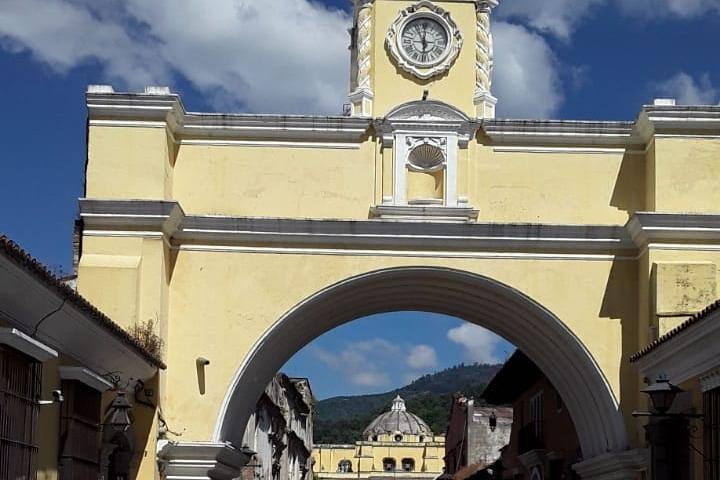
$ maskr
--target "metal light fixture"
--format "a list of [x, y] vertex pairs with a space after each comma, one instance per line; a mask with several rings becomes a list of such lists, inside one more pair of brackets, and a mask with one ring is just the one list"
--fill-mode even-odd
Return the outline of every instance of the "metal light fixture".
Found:
[[497, 427], [497, 417], [494, 411], [490, 414], [489, 421], [489, 428], [491, 432], [495, 431]]
[[656, 413], [663, 415], [669, 411], [676, 397], [680, 393], [684, 393], [684, 390], [670, 383], [667, 378], [658, 378], [656, 383], [640, 391], [650, 396], [649, 397]]
[[640, 392], [647, 394], [650, 398], [653, 410], [649, 412], [641, 411], [632, 411], [633, 417], [668, 417], [691, 418], [702, 418], [703, 414], [681, 413], [668, 413], [677, 395], [686, 391], [668, 381], [667, 377], [662, 376], [657, 379], [655, 383], [644, 389]]
[[132, 407], [124, 392], [119, 392], [109, 407], [109, 408], [105, 424], [115, 431], [120, 432], [124, 432], [128, 430], [132, 423], [129, 413]]

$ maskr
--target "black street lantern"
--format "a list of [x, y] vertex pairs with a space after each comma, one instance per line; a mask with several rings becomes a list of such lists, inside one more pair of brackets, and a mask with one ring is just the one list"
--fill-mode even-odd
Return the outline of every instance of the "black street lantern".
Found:
[[667, 378], [658, 378], [656, 383], [640, 391], [649, 396], [655, 412], [661, 415], [667, 413], [670, 409], [677, 395], [684, 392], [684, 390], [670, 383]]
[[120, 432], [125, 432], [130, 428], [132, 421], [129, 413], [132, 407], [124, 392], [118, 392], [118, 393], [109, 408], [105, 424], [115, 431]]
[[489, 427], [491, 432], [495, 432], [497, 425], [497, 418], [495, 412], [492, 412], [489, 418]]

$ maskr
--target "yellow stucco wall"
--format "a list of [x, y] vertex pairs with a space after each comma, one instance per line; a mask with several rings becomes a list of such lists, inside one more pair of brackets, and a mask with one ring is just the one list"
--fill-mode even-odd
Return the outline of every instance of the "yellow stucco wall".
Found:
[[349, 149], [333, 148], [296, 148], [204, 146], [184, 145], [179, 150], [174, 172], [174, 198], [179, 200], [187, 214], [330, 218], [367, 218], [369, 205], [373, 203], [375, 170], [374, 147], [373, 142], [366, 142]]
[[[180, 251], [174, 268], [170, 300], [170, 341], [173, 347], [168, 352], [167, 385], [184, 394], [169, 396], [164, 406], [166, 417], [176, 431], [185, 429], [190, 438], [207, 438], [211, 435], [215, 419], [230, 382], [244, 356], [258, 338], [281, 316], [302, 300], [329, 285], [360, 273], [388, 267], [430, 265], [461, 269], [485, 275], [517, 288], [546, 307], [569, 325], [594, 355], [618, 396], [620, 391], [619, 374], [622, 353], [618, 348], [624, 336], [635, 339], [636, 306], [622, 295], [633, 284], [635, 268], [634, 262], [534, 260], [501, 261], [489, 259], [431, 259], [367, 256], [284, 255]], [[206, 393], [200, 396], [195, 375], [195, 357], [209, 358], [212, 364], [206, 370]], [[187, 417], [186, 412], [202, 404], [202, 413]], [[568, 293], [573, 291], [573, 301], [568, 302]], [[232, 349], [227, 347], [231, 338]]]
[[720, 212], [720, 185], [717, 180], [720, 176], [720, 162], [718, 162], [718, 153], [720, 149], [720, 139], [662, 138], [655, 140], [655, 158], [654, 162], [655, 182], [655, 209], [664, 212], [695, 212], [716, 213]]
[[90, 126], [88, 138], [88, 165], [86, 173], [86, 196], [90, 198], [122, 199], [126, 198], [163, 200], [172, 197], [172, 166], [176, 147], [165, 128], [145, 128], [133, 127], [119, 128], [99, 126]]
[[[391, 435], [380, 435], [376, 441], [360, 440], [354, 445], [315, 445], [312, 454], [314, 462], [313, 467], [313, 473], [318, 479], [364, 478], [388, 475], [394, 478], [415, 478], [419, 477], [435, 478], [443, 472], [445, 451], [444, 436], [425, 437], [421, 442], [417, 435], [405, 435], [402, 442], [395, 442]], [[383, 463], [385, 458], [393, 458], [396, 463], [396, 472], [383, 472]], [[412, 459], [416, 468], [411, 472], [405, 472], [401, 471], [403, 459]], [[347, 459], [352, 465], [352, 472], [344, 473], [338, 471], [340, 462]]]
[[[651, 276], [654, 263], [676, 261], [720, 263], [720, 255], [706, 252], [649, 251], [634, 259], [579, 260], [416, 258], [407, 256], [270, 254], [214, 251], [179, 251], [160, 238], [85, 237], [80, 265], [79, 291], [124, 327], [153, 318], [166, 343], [167, 374], [161, 380], [162, 407], [172, 431], [183, 432], [182, 440], [209, 440], [231, 380], [246, 353], [270, 325], [301, 300], [331, 284], [360, 273], [395, 266], [435, 265], [480, 273], [517, 288], [553, 312], [572, 329], [596, 359], [619, 400], [628, 425], [635, 425], [629, 414], [638, 401], [639, 379], [624, 360], [659, 332], [660, 322], [649, 302], [656, 300]], [[97, 198], [175, 198], [188, 214], [209, 215], [368, 219], [368, 211], [391, 185], [392, 156], [379, 157], [376, 139], [370, 138], [353, 149], [239, 147], [179, 145], [171, 176], [166, 173], [168, 162], [165, 132], [119, 127], [114, 135], [105, 128], [90, 130], [90, 152], [110, 152], [91, 155], [88, 170], [88, 195]], [[633, 212], [664, 206], [672, 211], [707, 211], [716, 193], [712, 182], [698, 180], [698, 202], [688, 200], [693, 191], [667, 184], [666, 173], [678, 148], [702, 153], [684, 158], [683, 175], [718, 178], [708, 152], [720, 151], [718, 142], [695, 139], [692, 147], [677, 142], [658, 141], [646, 154], [498, 152], [480, 140], [461, 152], [459, 188], [480, 211], [480, 222], [508, 222], [623, 225]], [[206, 394], [199, 394], [194, 361], [199, 355], [212, 361], [206, 372]], [[132, 152], [147, 151], [143, 158], [130, 155], [125, 173], [117, 174], [123, 150], [129, 144]], [[631, 443], [642, 444], [642, 431], [631, 426]], [[694, 177], [685, 179], [685, 185], [694, 184]]]

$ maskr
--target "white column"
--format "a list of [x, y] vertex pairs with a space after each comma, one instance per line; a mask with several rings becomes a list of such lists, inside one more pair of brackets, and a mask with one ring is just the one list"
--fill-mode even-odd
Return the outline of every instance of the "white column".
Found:
[[394, 171], [393, 194], [393, 204], [396, 206], [407, 204], [407, 169], [406, 165], [408, 154], [407, 135], [403, 134], [399, 134], [395, 136], [394, 147]]
[[457, 187], [458, 183], [458, 138], [455, 134], [447, 137], [446, 144], [446, 161], [445, 184], [445, 205], [449, 207], [456, 207], [458, 203]]

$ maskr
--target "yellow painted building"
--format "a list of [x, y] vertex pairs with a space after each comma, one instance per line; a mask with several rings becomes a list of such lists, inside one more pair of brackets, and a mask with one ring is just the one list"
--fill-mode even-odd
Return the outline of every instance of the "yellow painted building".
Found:
[[363, 432], [363, 438], [351, 445], [338, 445], [316, 444], [313, 448], [313, 476], [319, 480], [328, 480], [384, 478], [394, 478], [407, 480], [422, 479], [435, 479], [443, 473], [445, 446], [445, 436], [435, 435], [422, 419], [408, 411], [402, 398], [398, 395], [394, 400], [390, 411], [383, 413], [371, 422]]
[[[635, 120], [614, 122], [495, 119], [491, 80], [493, 60], [490, 15], [496, 0], [356, 0], [351, 46], [350, 113], [346, 116], [294, 116], [187, 112], [179, 96], [155, 86], [142, 93], [117, 93], [107, 86], [89, 87], [86, 192], [79, 205], [83, 229], [78, 285], [80, 292], [122, 326], [154, 318], [166, 346], [158, 399], [167, 428], [159, 440], [155, 427], [146, 428], [139, 478], [231, 478], [243, 461], [240, 449], [247, 420], [270, 377], [300, 348], [330, 329], [365, 315], [396, 310], [420, 310], [450, 314], [489, 328], [517, 345], [540, 367], [561, 394], [578, 432], [584, 461], [575, 467], [585, 479], [634, 478], [647, 462], [642, 422], [630, 415], [641, 403], [641, 379], [627, 358], [716, 298], [720, 257], [720, 107], [712, 106], [679, 107], [662, 102], [642, 107]], [[211, 362], [200, 369], [198, 358]]]

